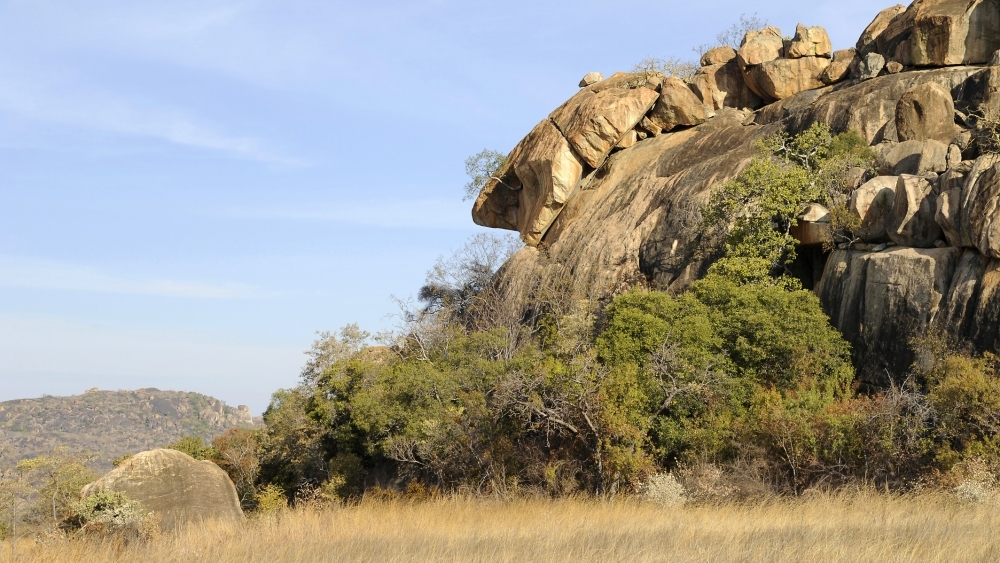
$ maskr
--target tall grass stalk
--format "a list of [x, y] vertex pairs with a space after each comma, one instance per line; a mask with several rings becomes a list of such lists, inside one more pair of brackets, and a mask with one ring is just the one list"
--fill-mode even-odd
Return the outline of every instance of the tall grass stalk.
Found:
[[[949, 562], [1000, 561], [1000, 542], [994, 534], [1000, 524], [1000, 512], [992, 505], [962, 503], [945, 494], [904, 497], [861, 493], [850, 495], [813, 495], [806, 498], [668, 508], [635, 500], [603, 502], [582, 499], [497, 502], [453, 498], [417, 503], [367, 503], [347, 508], [291, 511], [267, 518], [250, 519], [243, 525], [201, 524], [145, 544], [125, 546], [106, 541], [70, 540], [20, 547], [15, 562], [56, 561], [67, 563], [212, 561], [217, 562], [464, 562], [739, 562], [754, 561]], [[9, 561], [8, 552], [0, 560]]]

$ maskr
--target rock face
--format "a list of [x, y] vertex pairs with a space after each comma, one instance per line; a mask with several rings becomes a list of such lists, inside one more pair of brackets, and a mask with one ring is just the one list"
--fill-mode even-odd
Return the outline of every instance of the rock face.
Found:
[[725, 63], [706, 66], [702, 67], [691, 79], [691, 89], [700, 99], [705, 106], [713, 111], [719, 110], [724, 107], [739, 108], [751, 108], [756, 109], [764, 103], [747, 85], [744, 79], [743, 74], [734, 58]]
[[986, 63], [1000, 46], [1000, 8], [994, 0], [926, 0], [915, 2], [907, 11], [913, 11], [913, 29], [910, 41], [912, 64], [918, 66], [935, 66]]
[[575, 152], [591, 167], [597, 167], [627, 131], [635, 127], [658, 98], [657, 93], [653, 90], [646, 88], [628, 89], [613, 88], [596, 92], [584, 90], [550, 115], [551, 120], [570, 144]]
[[935, 220], [936, 202], [933, 192], [934, 186], [925, 178], [920, 176], [902, 175], [897, 180], [893, 205], [886, 223], [886, 230], [890, 239], [898, 245], [919, 248], [931, 248], [941, 235], [941, 228]]
[[958, 129], [954, 122], [955, 107], [950, 91], [940, 84], [934, 83], [924, 83], [905, 93], [897, 106], [895, 122], [899, 141], [915, 140], [920, 141], [932, 139], [948, 144], [958, 134]]
[[960, 223], [965, 229], [962, 237], [963, 245], [976, 247], [983, 255], [1000, 260], [1000, 162], [995, 162], [979, 174], [970, 182], [961, 198]]
[[244, 518], [234, 485], [224, 471], [210, 461], [197, 461], [186, 454], [175, 450], [157, 449], [136, 454], [122, 463], [118, 467], [83, 489], [82, 496], [86, 497], [100, 491], [122, 492], [131, 500], [139, 501], [145, 509], [156, 513], [161, 517], [160, 526], [165, 531], [175, 530], [186, 524], [210, 520], [219, 520], [237, 522]]
[[[540, 123], [522, 142], [523, 146], [515, 150], [518, 156], [512, 165], [521, 185], [516, 215], [516, 225], [525, 241], [536, 244], [554, 220], [577, 186], [582, 176], [583, 164], [566, 139], [548, 119]], [[608, 152], [616, 142], [617, 138], [607, 148]]]
[[[661, 77], [639, 80], [621, 73], [585, 88], [550, 116], [549, 144], [532, 139], [535, 130], [510, 154], [511, 166], [486, 185], [473, 211], [477, 223], [520, 230], [529, 246], [513, 256], [495, 282], [509, 301], [531, 311], [534, 289], [558, 281], [579, 298], [604, 299], [637, 284], [679, 293], [710, 266], [693, 247], [699, 208], [714, 187], [736, 176], [752, 159], [756, 142], [780, 132], [794, 135], [821, 121], [837, 132], [856, 130], [882, 158], [881, 175], [870, 180], [863, 169], [845, 186], [848, 209], [862, 219], [853, 243], [828, 254], [830, 220], [814, 208], [802, 217], [795, 231], [805, 262], [789, 268], [820, 295], [825, 311], [853, 344], [857, 370], [866, 382], [880, 386], [909, 368], [908, 337], [933, 326], [981, 351], [1000, 351], [1000, 156], [979, 153], [964, 117], [986, 108], [1000, 109], [1000, 69], [967, 65], [1000, 38], [992, 18], [998, 0], [917, 0], [909, 7], [898, 6], [882, 11], [860, 37], [856, 49], [831, 54], [821, 31], [799, 25], [795, 40], [785, 42], [776, 27], [747, 33], [738, 52], [722, 49], [705, 54], [702, 67], [689, 81]], [[608, 102], [595, 102], [600, 92], [610, 92]], [[533, 173], [523, 163], [538, 162]]]

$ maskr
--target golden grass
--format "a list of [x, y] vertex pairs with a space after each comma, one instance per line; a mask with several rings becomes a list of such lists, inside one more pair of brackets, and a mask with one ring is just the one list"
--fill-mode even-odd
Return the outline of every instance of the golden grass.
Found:
[[[671, 509], [632, 501], [604, 502], [580, 500], [494, 502], [463, 499], [447, 499], [418, 504], [373, 504], [323, 511], [292, 511], [272, 519], [254, 519], [241, 526], [198, 525], [146, 545], [126, 548], [80, 540], [41, 545], [21, 544], [15, 562], [57, 561], [61, 563], [136, 562], [148, 563], [206, 561], [215, 562], [537, 562], [863, 562], [969, 562], [1000, 561], [1000, 512], [992, 505], [962, 505], [943, 495], [904, 497], [864, 494], [777, 500], [759, 503], [698, 506]], [[6, 550], [0, 561], [10, 560]]]

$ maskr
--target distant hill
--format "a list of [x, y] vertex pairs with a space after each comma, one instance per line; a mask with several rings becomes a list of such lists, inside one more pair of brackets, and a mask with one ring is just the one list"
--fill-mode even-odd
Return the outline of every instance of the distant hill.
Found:
[[46, 396], [35, 399], [24, 399], [0, 402], [0, 464], [8, 464], [23, 458], [47, 453], [58, 447], [66, 447], [72, 452], [89, 452], [95, 455], [91, 464], [103, 470], [112, 468], [112, 461], [121, 455], [164, 446], [185, 436], [194, 435], [210, 440], [232, 427], [251, 426], [256, 422], [247, 406], [233, 408], [218, 399], [192, 392], [162, 391], [153, 387], [131, 391], [105, 391], [93, 389], [81, 395], [65, 397]]

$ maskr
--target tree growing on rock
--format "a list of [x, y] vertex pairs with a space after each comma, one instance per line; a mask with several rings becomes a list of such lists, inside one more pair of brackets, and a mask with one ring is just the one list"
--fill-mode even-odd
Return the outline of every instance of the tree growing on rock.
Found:
[[470, 180], [465, 186], [465, 194], [464, 201], [476, 198], [485, 184], [492, 178], [499, 180], [498, 176], [502, 175], [507, 163], [507, 155], [498, 151], [486, 149], [465, 159], [465, 170]]

